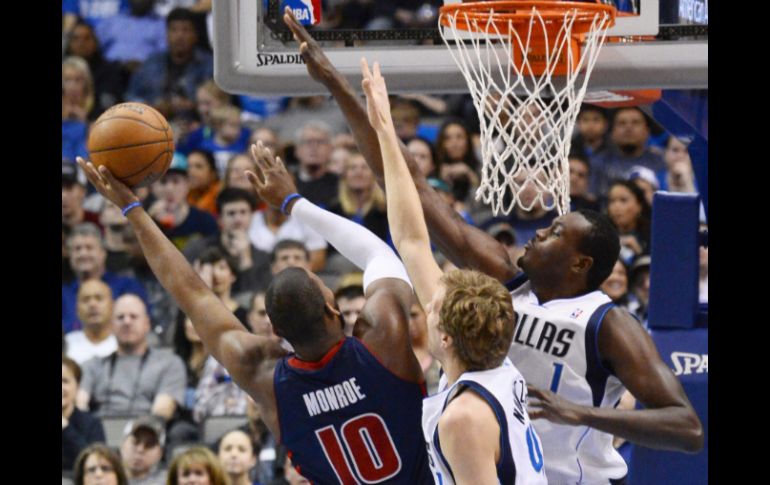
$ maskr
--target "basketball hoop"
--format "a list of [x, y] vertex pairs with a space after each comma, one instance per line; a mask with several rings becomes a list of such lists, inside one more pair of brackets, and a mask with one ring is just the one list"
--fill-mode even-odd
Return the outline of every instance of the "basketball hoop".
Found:
[[557, 209], [560, 215], [569, 212], [569, 170], [568, 157], [575, 121], [600, 49], [606, 37], [606, 30], [614, 24], [616, 9], [608, 4], [583, 2], [510, 0], [475, 2], [445, 5], [440, 9], [439, 30], [444, 41], [467, 82], [479, 117], [483, 165], [480, 185], [476, 192], [476, 199], [490, 205], [495, 216], [501, 211], [508, 215], [515, 205], [530, 211], [538, 202], [547, 210]]

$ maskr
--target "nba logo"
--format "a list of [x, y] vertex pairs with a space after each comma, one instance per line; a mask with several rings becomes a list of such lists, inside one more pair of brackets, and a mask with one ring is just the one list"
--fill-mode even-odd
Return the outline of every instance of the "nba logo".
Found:
[[575, 309], [577, 310], [573, 311], [569, 318], [576, 319], [583, 313], [583, 310], [580, 309]]
[[287, 6], [290, 7], [295, 16], [301, 25], [305, 26], [310, 25], [316, 25], [320, 23], [321, 19], [321, 0], [282, 0], [280, 10], [283, 11]]

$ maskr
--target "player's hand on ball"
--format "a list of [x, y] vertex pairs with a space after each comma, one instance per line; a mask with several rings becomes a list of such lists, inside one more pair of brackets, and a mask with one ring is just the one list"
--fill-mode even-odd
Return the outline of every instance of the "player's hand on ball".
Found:
[[390, 107], [388, 94], [384, 79], [381, 75], [379, 63], [375, 62], [370, 72], [366, 58], [362, 58], [360, 62], [363, 77], [362, 86], [366, 95], [367, 103], [367, 109], [369, 120], [373, 128], [378, 131], [391, 128], [393, 124], [390, 112]]
[[250, 181], [260, 197], [273, 207], [280, 208], [286, 196], [297, 192], [296, 186], [292, 178], [279, 157], [275, 157], [271, 151], [263, 145], [261, 141], [256, 142], [258, 143], [251, 146], [251, 153], [257, 166], [257, 174], [250, 171], [246, 171], [246, 176]]
[[568, 400], [549, 390], [544, 390], [528, 385], [528, 391], [527, 408], [530, 419], [545, 419], [554, 423], [570, 425], [581, 425], [581, 413], [582, 407]]
[[83, 170], [87, 178], [102, 195], [120, 208], [124, 208], [131, 203], [139, 201], [139, 199], [133, 191], [122, 182], [115, 178], [106, 166], [102, 165], [97, 169], [92, 163], [87, 161], [80, 157], [77, 157], [77, 162]]

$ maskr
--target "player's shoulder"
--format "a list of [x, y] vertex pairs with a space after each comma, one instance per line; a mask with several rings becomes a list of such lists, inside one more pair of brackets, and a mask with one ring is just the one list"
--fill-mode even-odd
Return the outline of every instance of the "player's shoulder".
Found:
[[480, 430], [493, 426], [497, 426], [497, 420], [494, 412], [488, 401], [472, 388], [468, 388], [450, 401], [439, 419], [439, 426], [442, 431], [461, 433], [467, 433], [469, 429]]

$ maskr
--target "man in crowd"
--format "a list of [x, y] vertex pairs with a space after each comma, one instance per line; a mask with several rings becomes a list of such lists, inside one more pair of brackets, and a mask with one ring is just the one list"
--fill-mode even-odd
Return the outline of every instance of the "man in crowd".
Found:
[[112, 331], [112, 310], [113, 304], [112, 293], [109, 286], [101, 280], [92, 279], [84, 282], [80, 287], [77, 296], [77, 311], [83, 330], [73, 331], [67, 334], [65, 338], [67, 345], [67, 355], [80, 365], [94, 357], [105, 357], [113, 353], [117, 348], [117, 341]]

